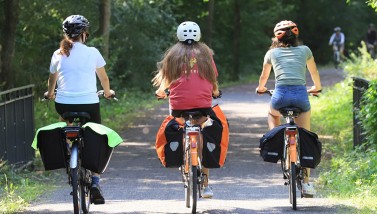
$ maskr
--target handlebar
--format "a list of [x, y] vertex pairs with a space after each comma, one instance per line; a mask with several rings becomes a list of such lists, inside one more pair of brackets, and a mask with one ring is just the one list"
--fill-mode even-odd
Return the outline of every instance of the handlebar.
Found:
[[[219, 90], [219, 94], [218, 96], [214, 96], [212, 93], [212, 98], [215, 99], [221, 98], [222, 96], [222, 92], [223, 91]], [[168, 88], [164, 90], [166, 97], [168, 97], [169, 97], [170, 93], [170, 91]], [[165, 97], [162, 97], [158, 95], [155, 93], [155, 97], [156, 96], [158, 100], [164, 99]]]
[[[110, 95], [110, 99], [112, 99], [116, 101], [118, 101], [118, 98], [116, 98], [115, 93], [112, 89], [111, 91], [113, 92], [111, 96]], [[98, 97], [104, 97], [104, 90], [99, 90], [97, 93]], [[43, 96], [42, 102], [43, 101], [49, 100], [51, 99], [47, 97], [47, 92], [45, 92]], [[55, 92], [55, 96], [57, 92], [56, 88], [54, 94]]]
[[[256, 93], [260, 95], [265, 94], [270, 94], [268, 95], [272, 96], [274, 92], [274, 90], [267, 90], [263, 92], [256, 91]], [[308, 92], [308, 95], [318, 97], [318, 93], [320, 93], [323, 91], [321, 90], [317, 90], [319, 91]]]

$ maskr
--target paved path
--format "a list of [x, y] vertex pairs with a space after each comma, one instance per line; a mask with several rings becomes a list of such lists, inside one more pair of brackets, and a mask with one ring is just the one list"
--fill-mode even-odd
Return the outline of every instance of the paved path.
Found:
[[[335, 213], [346, 205], [337, 204], [326, 198], [298, 199], [298, 211], [293, 212], [288, 199], [288, 187], [284, 185], [280, 165], [264, 162], [259, 155], [259, 139], [268, 129], [266, 120], [269, 98], [268, 96], [258, 96], [254, 94], [255, 85], [242, 85], [224, 89], [223, 98], [217, 101], [228, 117], [230, 125], [230, 145], [226, 163], [223, 168], [210, 170], [210, 183], [213, 188], [215, 195], [213, 199], [199, 199], [198, 204], [198, 213], [319, 213]], [[167, 169], [162, 167], [157, 157], [154, 146], [154, 140], [155, 134], [164, 117], [168, 112], [167, 105], [163, 104], [162, 106], [148, 111], [127, 128], [122, 135], [126, 143], [117, 147], [107, 170], [103, 176], [101, 182], [106, 201], [106, 205], [92, 205], [90, 209], [92, 213], [152, 213], [156, 214], [175, 213], [189, 213], [191, 209], [185, 208], [184, 195], [184, 189], [178, 169]], [[69, 186], [62, 181], [62, 187], [57, 191], [45, 195], [26, 209], [25, 213], [71, 213], [72, 206]], [[333, 70], [321, 71], [324, 85], [332, 84], [341, 78], [339, 71]]]

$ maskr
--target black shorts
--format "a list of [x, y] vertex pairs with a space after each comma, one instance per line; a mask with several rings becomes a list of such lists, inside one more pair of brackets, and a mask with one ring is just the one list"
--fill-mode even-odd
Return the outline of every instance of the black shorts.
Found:
[[190, 111], [188, 112], [191, 112], [197, 111], [201, 112], [202, 115], [205, 116], [209, 115], [212, 109], [211, 107], [209, 108], [199, 108], [184, 110], [172, 110], [172, 116], [177, 117], [182, 117], [182, 113]]
[[68, 112], [88, 112], [91, 118], [86, 122], [92, 122], [99, 123], [100, 125], [101, 121], [100, 109], [100, 105], [99, 103], [89, 104], [66, 104], [56, 103], [55, 101], [55, 108], [59, 115], [62, 116], [63, 113]]

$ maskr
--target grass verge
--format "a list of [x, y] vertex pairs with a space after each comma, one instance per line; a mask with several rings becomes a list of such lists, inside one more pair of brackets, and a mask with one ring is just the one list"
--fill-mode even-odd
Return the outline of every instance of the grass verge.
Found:
[[344, 63], [345, 71], [347, 75], [346, 79], [342, 82], [337, 84], [333, 87], [325, 89], [320, 99], [312, 99], [312, 130], [320, 134], [323, 145], [322, 162], [320, 166], [320, 173], [317, 186], [322, 194], [329, 198], [341, 201], [348, 201], [349, 205], [347, 208], [341, 210], [342, 213], [376, 213], [377, 205], [375, 202], [377, 198], [377, 151], [363, 147], [353, 148], [353, 111], [352, 82], [351, 77], [354, 76], [368, 78], [369, 73], [374, 75], [369, 66], [374, 66], [376, 62], [370, 59], [365, 51], [361, 50], [361, 56], [353, 55], [351, 59]]

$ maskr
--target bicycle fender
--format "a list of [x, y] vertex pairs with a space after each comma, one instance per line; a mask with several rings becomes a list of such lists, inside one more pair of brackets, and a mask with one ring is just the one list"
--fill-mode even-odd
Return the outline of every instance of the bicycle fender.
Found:
[[72, 145], [71, 151], [70, 164], [70, 168], [75, 168], [77, 167], [78, 157], [78, 146], [76, 145]]

